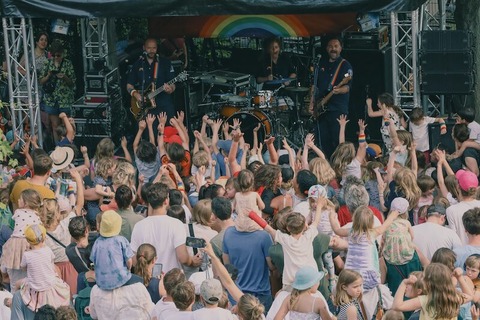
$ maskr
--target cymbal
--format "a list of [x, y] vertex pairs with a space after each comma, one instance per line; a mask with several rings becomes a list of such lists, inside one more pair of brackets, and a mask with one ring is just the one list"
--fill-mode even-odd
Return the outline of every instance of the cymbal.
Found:
[[304, 87], [286, 87], [285, 90], [293, 92], [306, 92], [310, 90], [310, 88]]
[[285, 78], [281, 79], [277, 79], [265, 82], [265, 84], [273, 85], [278, 84], [283, 84], [283, 83], [295, 80], [297, 78]]

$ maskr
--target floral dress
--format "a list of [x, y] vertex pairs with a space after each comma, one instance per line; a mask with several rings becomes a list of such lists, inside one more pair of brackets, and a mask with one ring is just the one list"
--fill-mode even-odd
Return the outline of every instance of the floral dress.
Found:
[[51, 93], [44, 92], [44, 102], [47, 106], [63, 109], [70, 109], [74, 101], [75, 88], [76, 78], [72, 62], [69, 60], [64, 58], [61, 64], [61, 68], [56, 67], [52, 59], [51, 58], [45, 66], [43, 73], [43, 78], [51, 71], [58, 71], [59, 73], [63, 73], [73, 82], [73, 86], [69, 86], [64, 80], [56, 78], [55, 75], [51, 77], [56, 84], [55, 90]]
[[[380, 129], [381, 135], [382, 133], [382, 138], [385, 146], [388, 151], [391, 152], [392, 148], [392, 141], [390, 135], [389, 126], [394, 125], [397, 131], [398, 130], [403, 129], [400, 122], [400, 118], [398, 114], [394, 111], [393, 110], [389, 110], [387, 111], [387, 115], [382, 121], [382, 125]], [[385, 120], [388, 119], [389, 123], [389, 125], [386, 125]]]
[[409, 232], [410, 223], [407, 219], [397, 218], [385, 232], [385, 240], [383, 252], [383, 256], [387, 262], [393, 265], [403, 265], [409, 262], [413, 258], [415, 250], [411, 236]]

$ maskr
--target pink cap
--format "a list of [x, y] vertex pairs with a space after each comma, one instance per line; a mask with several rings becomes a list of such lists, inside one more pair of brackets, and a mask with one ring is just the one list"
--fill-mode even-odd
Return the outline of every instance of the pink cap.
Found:
[[477, 188], [478, 186], [478, 179], [476, 175], [473, 172], [464, 170], [458, 170], [455, 175], [459, 183], [460, 188], [464, 191], [469, 191], [470, 188]]

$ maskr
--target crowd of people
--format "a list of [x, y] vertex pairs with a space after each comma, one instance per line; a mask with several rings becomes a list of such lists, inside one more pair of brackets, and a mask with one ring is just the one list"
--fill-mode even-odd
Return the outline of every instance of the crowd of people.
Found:
[[[3, 162], [0, 216], [1, 319], [242, 319], [340, 319], [478, 319], [480, 296], [480, 196], [478, 192], [480, 126], [476, 121], [474, 108], [459, 110], [452, 135], [457, 148], [453, 154], [447, 154], [442, 146], [428, 146], [428, 123], [440, 122], [442, 134], [446, 134], [445, 120], [426, 116], [421, 109], [414, 109], [407, 120], [388, 93], [379, 95], [376, 109], [370, 99], [366, 100], [368, 117], [382, 117], [383, 147], [366, 142], [364, 119], [358, 120], [358, 141], [345, 141], [345, 130], [350, 120], [340, 108], [326, 111], [338, 140], [337, 146], [319, 144], [314, 134], [307, 134], [302, 147], [295, 151], [285, 138], [277, 149], [274, 136], [258, 141], [258, 125], [252, 132], [252, 146], [245, 142], [240, 119], [230, 123], [204, 116], [200, 128], [192, 132], [185, 125], [184, 113], [161, 107], [175, 89], [173, 84], [165, 86], [157, 107], [138, 123], [138, 130], [133, 140], [122, 139], [120, 151], [115, 155], [115, 143], [107, 137], [99, 142], [91, 160], [86, 147], [75, 148], [75, 122], [59, 101], [47, 104], [47, 111], [55, 108], [58, 120], [50, 119], [58, 134], [56, 147], [50, 154], [38, 145], [36, 136], [24, 136], [12, 142], [12, 147], [19, 155], [20, 165], [13, 169]], [[127, 89], [132, 97], [142, 100], [136, 89], [148, 62], [153, 72], [149, 81], [166, 82], [171, 79], [169, 65], [155, 57], [156, 43], [150, 39], [146, 41], [146, 56], [135, 65]], [[334, 38], [328, 46], [330, 66], [321, 67], [333, 71], [351, 67], [340, 58], [341, 42]], [[59, 70], [69, 67], [55, 54], [46, 64]], [[55, 74], [67, 89], [72, 76], [65, 72]], [[331, 85], [337, 96], [348, 95], [349, 87]], [[45, 84], [54, 73], [45, 70], [43, 79]], [[167, 71], [157, 75], [154, 71], [164, 64]], [[319, 119], [318, 128], [321, 134], [324, 119]]]

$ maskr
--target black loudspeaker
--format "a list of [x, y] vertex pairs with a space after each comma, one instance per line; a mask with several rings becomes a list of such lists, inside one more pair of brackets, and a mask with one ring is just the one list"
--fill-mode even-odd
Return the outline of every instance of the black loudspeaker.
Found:
[[422, 74], [422, 90], [421, 90], [423, 94], [469, 94], [473, 92], [475, 84], [474, 79], [473, 73], [446, 73], [442, 74], [436, 73], [431, 73], [429, 74]]
[[455, 52], [469, 50], [473, 45], [473, 38], [472, 33], [464, 30], [436, 30], [432, 31], [423, 31], [421, 34], [421, 47], [422, 51], [435, 52]]
[[425, 52], [421, 54], [420, 59], [420, 63], [422, 70], [424, 74], [447, 73], [471, 73], [474, 59], [471, 50], [466, 52]]
[[367, 93], [372, 98], [375, 109], [378, 94], [386, 92], [392, 92], [392, 55], [390, 46], [380, 50], [366, 50], [344, 49], [341, 56], [349, 61], [353, 69], [353, 76], [351, 86], [349, 106], [349, 117], [350, 121], [347, 126], [346, 133], [347, 139], [351, 141], [356, 141], [356, 136], [358, 129], [358, 119], [366, 119], [367, 127], [367, 136], [369, 142], [382, 143], [382, 137], [380, 131], [382, 121], [382, 117], [374, 118], [369, 118], [366, 114], [366, 106], [365, 102]]
[[452, 137], [452, 131], [455, 124], [455, 120], [451, 119], [446, 120], [447, 129], [447, 133], [443, 135], [440, 134], [440, 124], [438, 123], [429, 124], [428, 127], [429, 140], [430, 152], [435, 148], [440, 145], [445, 149], [447, 153], [451, 154], [451, 153], [455, 152], [455, 143]]
[[442, 30], [440, 31], [426, 31], [421, 33], [421, 51], [420, 56], [421, 78], [421, 90], [422, 94], [469, 94], [473, 92], [475, 83], [475, 79], [473, 71], [474, 61], [474, 57], [472, 49], [473, 39], [472, 33], [461, 30]]

